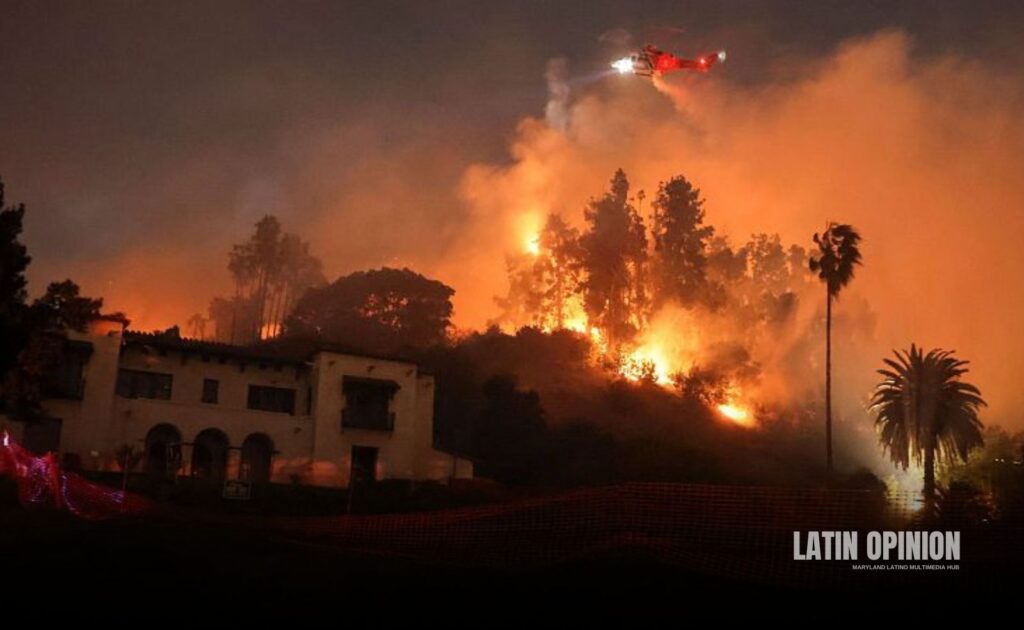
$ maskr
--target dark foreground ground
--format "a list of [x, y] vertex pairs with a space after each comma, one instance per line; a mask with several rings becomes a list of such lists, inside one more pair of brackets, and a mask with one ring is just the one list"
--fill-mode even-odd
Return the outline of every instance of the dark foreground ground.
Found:
[[296, 540], [284, 540], [208, 526], [187, 528], [177, 524], [144, 522], [86, 523], [49, 517], [6, 519], [0, 553], [3, 569], [5, 598], [46, 617], [71, 611], [105, 611], [104, 616], [122, 611], [132, 618], [145, 613], [187, 618], [200, 611], [206, 620], [282, 614], [294, 620], [330, 616], [337, 626], [359, 627], [428, 622], [446, 627], [544, 626], [554, 620], [632, 620], [658, 609], [695, 604], [711, 594], [735, 592], [744, 585], [708, 576], [690, 575], [652, 561], [632, 559], [613, 554], [583, 562], [526, 570], [463, 569], [427, 565], [408, 560], [342, 552]]
[[959, 576], [853, 576], [831, 579], [819, 584], [789, 583], [784, 574], [775, 579], [729, 577], [667, 564], [639, 548], [612, 548], [585, 559], [538, 567], [512, 569], [439, 566], [400, 558], [340, 550], [300, 535], [283, 536], [246, 527], [139, 519], [87, 522], [60, 513], [9, 508], [0, 511], [0, 561], [4, 609], [51, 621], [67, 615], [117, 625], [118, 618], [192, 626], [205, 627], [217, 620], [284, 616], [295, 622], [305, 618], [331, 621], [328, 627], [406, 626], [439, 627], [544, 627], [556, 622], [599, 622], [631, 627], [646, 619], [674, 620], [670, 625], [685, 625], [699, 609], [716, 613], [724, 619], [761, 614], [769, 607], [805, 607], [835, 601], [856, 601], [860, 606], [911, 601], [918, 592], [939, 603], [947, 596], [993, 599], [998, 592], [1021, 593], [1023, 572], [1016, 558], [983, 566], [966, 562]]

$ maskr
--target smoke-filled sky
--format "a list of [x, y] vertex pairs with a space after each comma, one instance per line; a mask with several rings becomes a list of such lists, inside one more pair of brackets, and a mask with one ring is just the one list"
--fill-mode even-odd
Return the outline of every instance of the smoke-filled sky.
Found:
[[[586, 199], [602, 192], [616, 167], [625, 167], [635, 186], [653, 193], [659, 181], [682, 172], [703, 189], [710, 222], [740, 244], [753, 232], [779, 232], [786, 241], [806, 244], [827, 218], [852, 223], [864, 234], [864, 261], [848, 300], [865, 299], [877, 318], [875, 338], [850, 354], [877, 357], [909, 341], [952, 348], [973, 361], [973, 375], [1001, 422], [1021, 428], [1024, 298], [1024, 178], [1019, 177], [1024, 138], [1024, 56], [1018, 50], [1024, 7], [994, 2], [593, 2], [93, 3], [4, 2], [0, 11], [0, 169], [9, 201], [26, 202], [33, 291], [68, 276], [146, 329], [181, 323], [227, 289], [226, 252], [266, 212], [312, 242], [330, 277], [367, 267], [407, 265], [448, 282], [456, 289], [456, 324], [478, 327], [495, 314], [491, 297], [503, 292], [504, 254], [517, 248], [549, 210], [578, 223]], [[648, 40], [685, 55], [727, 49], [728, 61], [709, 76], [670, 78], [657, 86], [636, 77], [600, 76], [609, 62]]]

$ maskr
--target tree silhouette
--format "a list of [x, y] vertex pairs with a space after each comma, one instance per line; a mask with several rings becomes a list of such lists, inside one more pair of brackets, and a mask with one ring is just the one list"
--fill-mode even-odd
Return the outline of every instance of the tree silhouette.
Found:
[[506, 297], [496, 299], [497, 304], [504, 310], [500, 320], [518, 327], [524, 325], [534, 325], [546, 330], [557, 330], [566, 328], [570, 315], [582, 309], [582, 301], [580, 297], [583, 252], [578, 230], [570, 226], [557, 214], [550, 214], [536, 241], [536, 250], [511, 256], [507, 259], [509, 290]]
[[4, 207], [4, 184], [0, 179], [0, 375], [15, 364], [17, 356], [24, 343], [25, 335], [21, 328], [24, 324], [26, 289], [25, 271], [31, 260], [26, 248], [19, 240], [22, 231], [25, 208], [23, 204], [10, 207]]
[[875, 387], [870, 408], [875, 414], [881, 444], [894, 463], [906, 469], [911, 461], [924, 467], [924, 496], [931, 503], [935, 493], [935, 457], [950, 463], [958, 458], [966, 462], [970, 450], [982, 445], [982, 424], [978, 418], [979, 409], [986, 405], [977, 387], [960, 379], [967, 371], [967, 361], [957, 359], [952, 351], [933, 349], [927, 355], [913, 344], [908, 352], [894, 351], [895, 359], [884, 359], [887, 367], [877, 371], [885, 378]]
[[706, 268], [707, 290], [704, 302], [709, 307], [714, 310], [726, 304], [737, 290], [747, 280], [747, 273], [749, 253], [746, 246], [734, 250], [726, 236], [714, 236], [709, 239], [706, 249]]
[[544, 300], [541, 273], [538, 259], [543, 256], [543, 252], [536, 254], [529, 252], [520, 252], [506, 255], [506, 268], [508, 287], [505, 297], [497, 296], [493, 299], [501, 311], [495, 323], [502, 323], [516, 328], [532, 325], [540, 325], [544, 318], [542, 307]]
[[84, 332], [91, 321], [100, 316], [104, 299], [81, 296], [79, 286], [69, 278], [63, 281], [51, 283], [43, 296], [34, 301], [31, 308], [33, 319], [36, 323], [36, 328], [45, 329], [73, 330]]
[[786, 292], [789, 287], [790, 276], [786, 251], [781, 244], [781, 240], [778, 234], [770, 235], [762, 233], [753, 235], [746, 248], [748, 259], [750, 278], [757, 294], [767, 293], [776, 295]]
[[285, 327], [285, 334], [290, 337], [307, 337], [349, 345], [356, 349], [368, 351], [389, 352], [405, 348], [425, 348], [445, 342], [453, 309], [451, 301], [454, 290], [439, 281], [429, 279], [408, 269], [383, 269], [358, 272], [340, 278], [329, 285], [309, 290], [298, 302]]
[[541, 311], [543, 318], [540, 325], [555, 329], [565, 328], [571, 308], [571, 303], [578, 292], [580, 287], [581, 261], [583, 253], [579, 242], [579, 232], [565, 223], [559, 215], [550, 214], [539, 238], [540, 253], [537, 262], [541, 283]]
[[255, 224], [254, 232], [247, 241], [234, 245], [229, 255], [228, 268], [235, 283], [235, 295], [230, 298], [214, 298], [209, 307], [210, 319], [215, 322], [218, 340], [230, 343], [250, 343], [278, 335], [285, 320], [298, 299], [307, 289], [324, 283], [321, 262], [309, 252], [309, 244], [293, 234], [285, 233], [278, 219], [268, 214]]
[[600, 198], [591, 200], [584, 214], [589, 227], [580, 240], [586, 277], [582, 284], [585, 308], [591, 322], [596, 324], [606, 333], [610, 347], [615, 348], [623, 341], [632, 336], [643, 319], [646, 306], [643, 269], [647, 261], [647, 241], [642, 219], [628, 197], [629, 184], [625, 174], [620, 168], [612, 178], [610, 191]]
[[856, 265], [861, 264], [861, 255], [858, 247], [861, 237], [850, 225], [829, 222], [823, 232], [812, 237], [818, 249], [809, 259], [809, 270], [817, 273], [819, 278], [826, 286], [826, 435], [826, 453], [827, 469], [830, 474], [833, 468], [831, 385], [831, 333], [832, 303], [838, 296], [840, 292], [853, 278]]
[[675, 299], [684, 304], [692, 304], [706, 297], [707, 280], [706, 276], [708, 240], [714, 235], [714, 227], [704, 224], [705, 212], [699, 189], [695, 188], [684, 176], [680, 175], [661, 183], [652, 206], [654, 210], [652, 228], [655, 256], [655, 277], [658, 293], [662, 299]]
[[195, 313], [187, 320], [186, 324], [188, 327], [190, 337], [194, 339], [205, 340], [206, 338], [206, 326], [208, 319], [199, 313]]
[[525, 391], [518, 388], [515, 377], [501, 374], [488, 379], [482, 386], [484, 405], [479, 418], [474, 427], [474, 442], [483, 474], [505, 483], [520, 483], [529, 482], [541, 476], [545, 430], [544, 412], [539, 395], [534, 391]]
[[212, 299], [208, 307], [209, 320], [213, 323], [214, 330], [212, 337], [217, 341], [224, 343], [235, 343], [240, 338], [252, 338], [239, 333], [239, 331], [252, 331], [258, 329], [259, 325], [256, 316], [255, 300], [243, 295], [233, 295], [229, 297], [216, 297]]
[[[81, 296], [79, 286], [70, 279], [49, 284], [45, 294], [36, 300], [25, 311], [23, 333], [25, 337], [22, 348], [18, 355], [16, 365], [5, 374], [3, 384], [3, 399], [8, 412], [20, 418], [32, 418], [40, 411], [42, 402], [57, 370], [64, 358], [64, 348], [68, 330], [85, 331], [89, 323], [101, 315], [103, 299]], [[110, 316], [124, 318], [123, 314], [117, 313]]]

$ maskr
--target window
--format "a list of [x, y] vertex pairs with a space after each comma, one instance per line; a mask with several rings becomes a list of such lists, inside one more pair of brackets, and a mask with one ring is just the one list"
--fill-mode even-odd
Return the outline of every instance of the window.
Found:
[[201, 402], [211, 404], [218, 404], [219, 388], [219, 381], [214, 379], [204, 379], [202, 393]]
[[342, 413], [342, 428], [354, 428], [387, 431], [393, 431], [394, 414], [389, 411], [390, 402], [399, 388], [398, 384], [393, 381], [353, 377], [345, 377], [343, 381], [343, 392], [346, 403]]
[[167, 400], [171, 399], [172, 381], [172, 375], [128, 369], [119, 369], [116, 391], [117, 395], [127, 398], [143, 398]]
[[59, 362], [47, 376], [43, 386], [45, 395], [56, 398], [73, 398], [80, 401], [85, 388], [85, 381], [82, 377], [85, 371], [85, 365], [89, 360], [89, 355], [92, 351], [92, 344], [87, 344], [87, 350], [70, 342], [66, 342], [65, 347], [61, 352]]
[[295, 389], [264, 386], [250, 385], [248, 392], [248, 409], [294, 414], [295, 402]]

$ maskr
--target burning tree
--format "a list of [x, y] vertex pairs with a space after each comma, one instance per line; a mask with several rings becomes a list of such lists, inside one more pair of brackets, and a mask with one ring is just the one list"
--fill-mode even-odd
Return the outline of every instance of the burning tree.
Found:
[[309, 252], [309, 244], [293, 234], [284, 233], [277, 217], [266, 215], [256, 224], [254, 233], [247, 241], [235, 245], [229, 255], [229, 270], [235, 282], [235, 294], [229, 298], [215, 298], [209, 307], [210, 318], [216, 325], [218, 340], [230, 343], [251, 343], [280, 334], [283, 322], [306, 289], [324, 284], [321, 262]]
[[579, 230], [569, 227], [559, 215], [551, 214], [548, 219], [539, 239], [540, 253], [536, 265], [540, 282], [541, 300], [542, 326], [551, 329], [562, 329], [567, 327], [573, 314], [575, 299], [578, 295], [581, 279], [583, 250], [580, 244]]
[[498, 321], [518, 327], [541, 324], [545, 317], [541, 309], [543, 298], [537, 257], [542, 254], [528, 251], [524, 253], [519, 252], [505, 256], [508, 282], [508, 291], [504, 297], [495, 297], [495, 302], [501, 310]]
[[580, 331], [586, 330], [580, 297], [583, 253], [578, 230], [569, 226], [558, 214], [550, 214], [540, 233], [526, 252], [508, 257], [509, 292], [506, 297], [495, 300], [503, 310], [502, 320], [537, 326], [544, 330], [556, 330], [570, 328]]
[[[802, 337], [784, 328], [795, 323], [800, 298], [809, 288], [806, 250], [798, 246], [785, 247], [777, 234], [756, 234], [736, 249], [708, 223], [701, 191], [682, 174], [661, 183], [654, 199], [649, 240], [637, 203], [643, 201], [642, 191], [631, 199], [628, 179], [622, 170], [616, 171], [608, 191], [584, 207], [585, 226], [581, 235], [557, 215], [550, 216], [541, 231], [528, 238], [523, 249], [508, 258], [509, 290], [506, 297], [496, 300], [504, 311], [497, 322], [515, 327], [531, 326], [544, 333], [567, 329], [583, 335], [590, 345], [590, 360], [616, 375], [635, 382], [655, 383], [713, 408], [736, 424], [756, 425], [750, 408], [751, 398], [760, 386], [763, 364], [791, 361], [790, 354], [804, 352]], [[780, 337], [791, 340], [793, 347], [777, 352]]]

